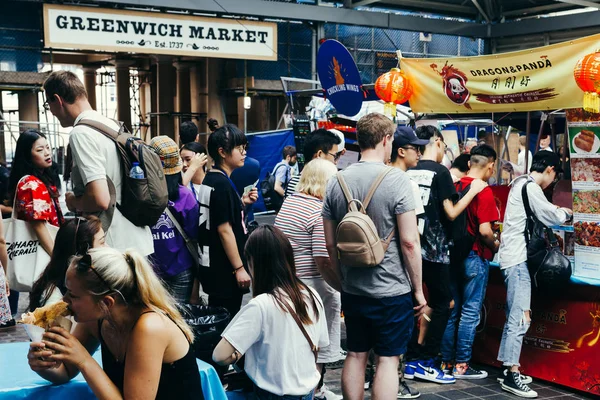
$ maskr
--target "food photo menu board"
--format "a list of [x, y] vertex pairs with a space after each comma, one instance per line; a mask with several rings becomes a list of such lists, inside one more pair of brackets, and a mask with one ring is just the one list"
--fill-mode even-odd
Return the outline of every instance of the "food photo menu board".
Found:
[[600, 283], [600, 122], [597, 114], [588, 113], [581, 110], [567, 110], [568, 133], [572, 178], [573, 210], [574, 250], [573, 277], [596, 280]]

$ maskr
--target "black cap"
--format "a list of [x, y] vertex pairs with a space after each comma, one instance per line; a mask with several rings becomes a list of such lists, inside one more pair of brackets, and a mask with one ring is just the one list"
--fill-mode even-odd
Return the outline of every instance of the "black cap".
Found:
[[423, 139], [419, 139], [414, 131], [411, 127], [407, 126], [398, 126], [395, 132], [394, 137], [394, 147], [400, 148], [409, 144], [416, 146], [421, 146], [428, 145], [430, 141]]
[[532, 163], [540, 163], [548, 167], [554, 167], [554, 171], [557, 173], [562, 173], [563, 171], [562, 166], [562, 162], [559, 156], [555, 153], [551, 151], [543, 150], [539, 150], [533, 157]]

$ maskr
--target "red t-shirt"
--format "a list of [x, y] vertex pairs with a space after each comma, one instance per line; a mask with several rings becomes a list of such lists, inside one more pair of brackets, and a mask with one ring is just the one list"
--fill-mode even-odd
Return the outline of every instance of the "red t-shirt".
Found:
[[[490, 249], [486, 247], [480, 238], [479, 229], [479, 225], [488, 222], [492, 223], [500, 219], [500, 215], [493, 192], [490, 187], [486, 187], [473, 199], [467, 208], [467, 226], [468, 232], [476, 238], [473, 248], [473, 250], [477, 252], [480, 257], [490, 260], [494, 257]], [[461, 182], [463, 188], [470, 184], [475, 178], [465, 176], [455, 183], [458, 192]]]

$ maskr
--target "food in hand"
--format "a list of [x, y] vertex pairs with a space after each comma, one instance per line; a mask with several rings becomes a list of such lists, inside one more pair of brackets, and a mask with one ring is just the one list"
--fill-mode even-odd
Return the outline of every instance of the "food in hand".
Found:
[[58, 302], [35, 309], [33, 312], [22, 314], [22, 323], [34, 325], [45, 329], [46, 330], [54, 326], [60, 326], [68, 330], [70, 327], [64, 327], [65, 322], [64, 320], [68, 321], [70, 325], [71, 321], [65, 318], [71, 314], [69, 309], [67, 303], [63, 301]]

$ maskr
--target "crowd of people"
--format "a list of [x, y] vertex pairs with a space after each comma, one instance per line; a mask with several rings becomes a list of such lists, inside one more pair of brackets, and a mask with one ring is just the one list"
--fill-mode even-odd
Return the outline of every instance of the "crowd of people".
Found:
[[[343, 134], [320, 128], [306, 135], [303, 152], [306, 163], [299, 172], [296, 148], [287, 145], [272, 172], [279, 201], [275, 224], [256, 227], [248, 216], [259, 195], [256, 186], [260, 172], [258, 162], [246, 156], [248, 139], [236, 126], [209, 121], [211, 132], [206, 147], [198, 142], [197, 125], [186, 121], [180, 128], [179, 144], [167, 136], [154, 137], [148, 145], [161, 159], [168, 193], [168, 205], [154, 226], [136, 226], [120, 211], [121, 193], [128, 171], [124, 171], [114, 142], [84, 122], [91, 119], [117, 130], [119, 125], [91, 108], [82, 83], [69, 71], [52, 72], [44, 84], [48, 108], [64, 127], [71, 127], [70, 140], [72, 190], [65, 193], [66, 206], [76, 217], [66, 219], [59, 203], [60, 182], [53, 166], [51, 150], [43, 133], [31, 129], [20, 134], [7, 188], [16, 217], [29, 223], [51, 261], [31, 289], [29, 310], [65, 299], [76, 323], [72, 332], [52, 327], [41, 341], [31, 343], [28, 358], [31, 369], [52, 383], [65, 383], [81, 372], [97, 398], [202, 398], [201, 383], [193, 349], [194, 335], [177, 307], [177, 303], [200, 303], [205, 295], [209, 306], [226, 308], [232, 319], [212, 353], [215, 364], [242, 364], [258, 399], [340, 399], [323, 383], [327, 366], [343, 361], [342, 386], [343, 399], [363, 399], [365, 389], [371, 388], [373, 399], [416, 398], [421, 394], [405, 382], [415, 378], [448, 385], [459, 379], [484, 379], [488, 374], [471, 364], [473, 343], [486, 290], [490, 261], [497, 251], [507, 287], [507, 319], [498, 358], [505, 366], [502, 389], [522, 397], [536, 397], [529, 377], [519, 373], [519, 359], [523, 338], [529, 326], [531, 284], [527, 268], [524, 231], [526, 217], [522, 196], [525, 191], [539, 221], [551, 225], [565, 222], [573, 212], [550, 204], [542, 192], [562, 172], [559, 158], [553, 151], [541, 151], [529, 157], [529, 175], [519, 157], [520, 176], [512, 183], [501, 236], [499, 207], [488, 182], [494, 173], [497, 155], [493, 148], [480, 142], [470, 144], [468, 154], [458, 156], [449, 169], [441, 164], [447, 149], [442, 133], [434, 126], [401, 127], [377, 112], [362, 116], [356, 127], [361, 160], [339, 172], [336, 164], [345, 151]], [[355, 201], [372, 222], [378, 240], [384, 242], [382, 259], [370, 267], [350, 266], [339, 260], [338, 227]], [[17, 306], [9, 304], [10, 283], [6, 278], [6, 244], [0, 227], [0, 324], [10, 325]], [[347, 353], [341, 349], [340, 323], [343, 312], [347, 336]], [[102, 367], [91, 356], [99, 346], [102, 350]], [[252, 299], [242, 308], [242, 297], [251, 291]], [[55, 238], [49, 233], [48, 225], [60, 227]]]

